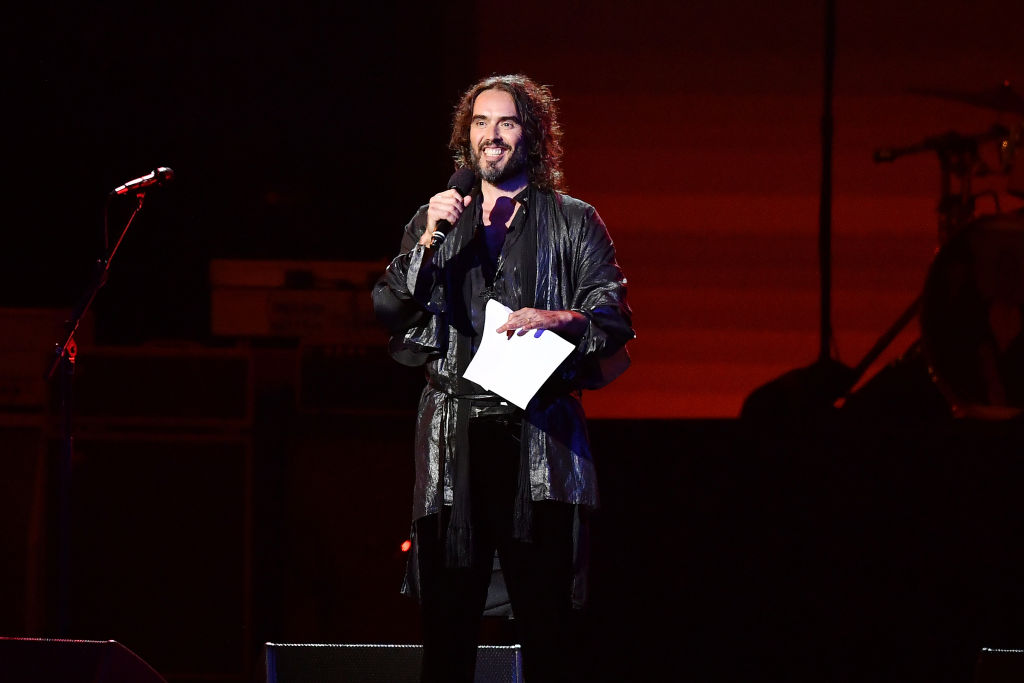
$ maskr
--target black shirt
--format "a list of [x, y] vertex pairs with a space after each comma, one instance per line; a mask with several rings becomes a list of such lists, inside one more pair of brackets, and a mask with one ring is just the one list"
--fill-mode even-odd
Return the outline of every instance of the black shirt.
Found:
[[[521, 238], [527, 227], [531, 190], [529, 185], [511, 200], [518, 207], [507, 229], [488, 239], [488, 232], [503, 230], [502, 222], [488, 226], [483, 224], [482, 194], [478, 195], [473, 205], [474, 217], [474, 235], [471, 247], [473, 258], [464, 281], [464, 299], [473, 329], [471, 349], [474, 355], [478, 348], [484, 332], [494, 332], [494, 330], [485, 330], [485, 310], [487, 301], [492, 298], [510, 307], [517, 303], [508, 300], [505, 278], [516, 275], [522, 267], [535, 267], [533, 260], [518, 252], [523, 244]], [[505, 267], [506, 263], [514, 264], [513, 272], [507, 273]], [[498, 219], [494, 209], [492, 209], [492, 219]]]

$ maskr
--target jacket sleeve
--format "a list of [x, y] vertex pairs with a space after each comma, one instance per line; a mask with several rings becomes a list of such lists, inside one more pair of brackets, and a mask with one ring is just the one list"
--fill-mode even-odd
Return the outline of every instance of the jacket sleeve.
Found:
[[438, 272], [434, 262], [434, 252], [417, 243], [425, 229], [426, 209], [424, 205], [405, 227], [399, 255], [394, 258], [374, 285], [372, 293], [374, 312], [379, 323], [392, 335], [389, 344], [390, 352], [399, 362], [409, 365], [422, 365], [431, 353], [439, 350], [434, 316], [443, 306], [443, 289], [438, 282]]
[[[405, 226], [400, 254], [394, 258], [374, 285], [372, 295], [374, 311], [378, 321], [389, 332], [394, 334], [406, 329], [415, 323], [426, 311], [413, 299], [413, 288], [409, 284], [409, 273], [415, 273], [421, 267], [423, 258], [423, 248], [416, 249], [418, 237], [416, 224], [419, 213]], [[422, 234], [421, 227], [418, 234]]]
[[615, 248], [604, 223], [593, 207], [588, 207], [583, 217], [575, 254], [574, 275], [576, 286], [571, 309], [582, 313], [588, 320], [588, 325], [576, 347], [579, 360], [577, 382], [582, 388], [595, 389], [606, 385], [627, 369], [631, 362], [625, 344], [635, 338], [632, 322], [632, 312], [627, 301], [627, 280], [616, 259]]

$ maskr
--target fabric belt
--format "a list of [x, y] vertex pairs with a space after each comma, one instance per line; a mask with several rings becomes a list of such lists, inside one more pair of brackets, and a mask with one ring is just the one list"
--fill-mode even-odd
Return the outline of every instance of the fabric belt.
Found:
[[518, 407], [505, 401], [495, 403], [475, 402], [471, 403], [469, 415], [470, 419], [497, 418], [506, 418], [515, 415], [521, 411]]
[[454, 394], [432, 383], [431, 385], [447, 393], [454, 398], [469, 402], [469, 419], [496, 417], [506, 417], [523, 412], [518, 407], [499, 396], [493, 393], [473, 394]]

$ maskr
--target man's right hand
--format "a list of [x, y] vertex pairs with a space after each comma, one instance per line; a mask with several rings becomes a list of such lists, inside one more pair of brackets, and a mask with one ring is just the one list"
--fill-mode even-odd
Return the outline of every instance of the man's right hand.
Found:
[[419, 240], [419, 244], [426, 247], [430, 247], [438, 221], [445, 220], [451, 225], [456, 224], [463, 211], [472, 201], [471, 195], [462, 196], [453, 188], [432, 196], [428, 205], [426, 230]]

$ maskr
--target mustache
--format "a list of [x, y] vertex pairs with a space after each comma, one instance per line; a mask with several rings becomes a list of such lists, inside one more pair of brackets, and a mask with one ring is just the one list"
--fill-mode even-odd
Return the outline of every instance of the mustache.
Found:
[[498, 147], [507, 151], [511, 150], [511, 146], [499, 140], [486, 140], [481, 142], [478, 146], [478, 151], [481, 152], [487, 147]]

